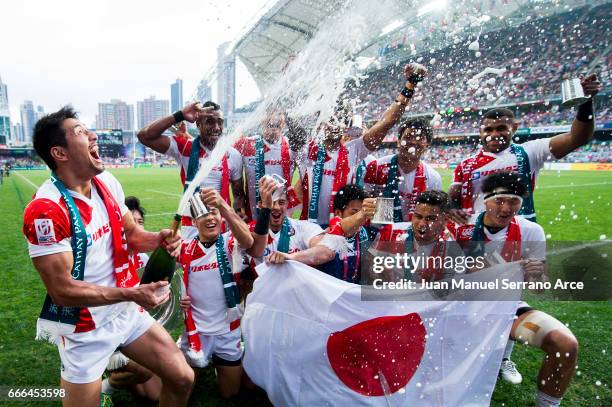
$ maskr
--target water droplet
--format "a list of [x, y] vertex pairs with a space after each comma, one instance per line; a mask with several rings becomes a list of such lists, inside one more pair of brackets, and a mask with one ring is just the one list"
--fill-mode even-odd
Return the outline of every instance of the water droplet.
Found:
[[601, 386], [602, 382], [601, 384], [601, 381], [597, 380], [595, 383], [596, 386]]

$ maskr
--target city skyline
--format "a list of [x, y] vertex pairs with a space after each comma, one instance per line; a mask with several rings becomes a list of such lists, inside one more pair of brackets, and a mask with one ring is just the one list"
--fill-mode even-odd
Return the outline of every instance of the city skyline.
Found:
[[[159, 0], [126, 2], [114, 0], [94, 3], [64, 0], [61, 6], [40, 0], [25, 3], [14, 1], [3, 4], [3, 23], [0, 27], [0, 38], [6, 39], [19, 37], [19, 41], [3, 41], [3, 57], [0, 63], [0, 75], [8, 88], [11, 125], [20, 121], [20, 106], [27, 100], [32, 100], [49, 112], [69, 103], [73, 105], [86, 125], [94, 125], [99, 103], [116, 98], [135, 106], [137, 101], [152, 95], [159, 99], [171, 99], [169, 85], [177, 78], [183, 79], [183, 102], [192, 95], [204, 75], [216, 63], [217, 46], [226, 41], [234, 40], [243, 30], [246, 24], [259, 14], [268, 0], [238, 1], [226, 4], [211, 1], [189, 0], [181, 3], [181, 7], [167, 7], [167, 3]], [[237, 63], [237, 107], [258, 98], [259, 93], [254, 82], [241, 63]], [[41, 37], [51, 46], [41, 47]], [[169, 27], [166, 29], [154, 29], [150, 27]], [[171, 34], [180, 31], [180, 36]]]

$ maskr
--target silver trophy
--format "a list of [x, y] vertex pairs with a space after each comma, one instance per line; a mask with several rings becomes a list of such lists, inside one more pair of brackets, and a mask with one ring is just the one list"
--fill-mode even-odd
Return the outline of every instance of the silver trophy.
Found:
[[394, 224], [394, 203], [395, 199], [393, 198], [378, 197], [376, 200], [376, 210], [371, 223], [378, 224]]
[[189, 200], [191, 211], [190, 213], [193, 219], [196, 219], [203, 216], [207, 215], [209, 211], [205, 204], [202, 201], [199, 192], [196, 192]]
[[271, 179], [277, 183], [277, 187], [274, 191], [272, 196], [272, 200], [275, 201], [279, 199], [283, 195], [285, 186], [286, 185], [286, 181], [284, 178], [277, 174], [272, 174], [270, 175], [265, 175], [264, 177]]
[[584, 103], [591, 98], [585, 95], [579, 78], [575, 78], [573, 79], [564, 79], [562, 83], [561, 89], [562, 97], [562, 106], [567, 107], [576, 106], [580, 105]]

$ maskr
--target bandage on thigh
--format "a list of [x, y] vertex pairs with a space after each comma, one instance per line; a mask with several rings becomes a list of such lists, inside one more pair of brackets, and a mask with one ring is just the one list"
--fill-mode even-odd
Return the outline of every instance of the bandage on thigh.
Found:
[[527, 315], [517, 326], [514, 334], [515, 340], [521, 343], [537, 347], [541, 347], [544, 338], [551, 332], [555, 330], [559, 330], [571, 334], [571, 331], [562, 323], [553, 317], [541, 311], [534, 310]]

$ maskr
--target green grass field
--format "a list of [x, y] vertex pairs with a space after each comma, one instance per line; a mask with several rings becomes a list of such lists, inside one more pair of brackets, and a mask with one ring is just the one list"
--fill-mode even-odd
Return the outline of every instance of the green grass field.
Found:
[[[44, 295], [44, 288], [27, 254], [27, 245], [21, 233], [23, 207], [29, 202], [35, 190], [49, 175], [44, 171], [14, 172], [0, 187], [0, 231], [0, 270], [2, 274], [0, 313], [0, 386], [56, 386], [59, 382], [59, 359], [55, 348], [45, 343], [34, 341], [35, 323]], [[612, 217], [612, 172], [563, 172], [544, 171], [539, 179], [535, 197], [539, 222], [552, 240], [600, 240], [601, 235], [612, 236], [610, 221]], [[531, 304], [567, 323], [580, 341], [581, 347], [577, 374], [563, 402], [564, 406], [612, 406], [610, 343], [610, 328], [612, 324], [612, 308], [609, 302], [560, 302], [533, 300]], [[137, 195], [147, 211], [146, 228], [153, 231], [168, 226], [177, 205], [181, 190], [177, 169], [118, 169], [112, 171], [121, 182], [127, 195]], [[535, 378], [543, 353], [517, 344], [513, 357], [524, 377], [524, 382], [516, 387], [499, 381], [494, 394], [492, 405], [507, 406], [534, 406]], [[214, 373], [209, 369], [197, 385], [192, 398], [192, 405], [200, 406], [257, 406], [266, 403], [262, 395], [246, 394], [231, 402], [224, 402], [218, 396], [214, 381]], [[115, 406], [147, 405], [125, 393], [115, 393]], [[445, 188], [450, 183], [451, 171], [442, 171]], [[43, 406], [43, 402], [11, 404]]]

